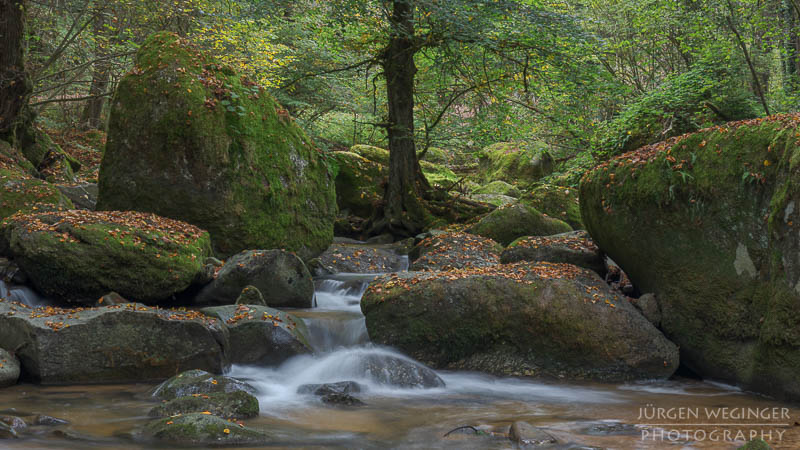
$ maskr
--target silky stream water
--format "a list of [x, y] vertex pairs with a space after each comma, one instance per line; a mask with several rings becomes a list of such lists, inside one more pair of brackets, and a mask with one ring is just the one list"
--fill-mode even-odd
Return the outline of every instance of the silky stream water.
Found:
[[[274, 448], [515, 448], [505, 435], [511, 422], [522, 419], [549, 432], [563, 443], [559, 448], [655, 449], [660, 448], [735, 448], [744, 442], [735, 440], [737, 431], [763, 433], [775, 448], [800, 448], [800, 409], [718, 383], [683, 378], [618, 385], [502, 379], [474, 373], [439, 372], [447, 387], [428, 389], [389, 386], [364, 369], [363, 359], [408, 359], [394, 350], [371, 345], [358, 303], [372, 276], [345, 274], [318, 280], [314, 309], [292, 311], [306, 322], [315, 355], [294, 357], [276, 368], [233, 366], [229, 375], [245, 379], [257, 388], [262, 415], [246, 422], [248, 426], [265, 429], [275, 437]], [[0, 448], [151, 448], [132, 441], [130, 432], [148, 420], [146, 416], [153, 403], [145, 397], [152, 385], [45, 387], [23, 384], [0, 390], [0, 410], [11, 408], [61, 417], [72, 422], [66, 434], [41, 430], [34, 437], [15, 441], [0, 441]], [[711, 411], [727, 408], [787, 408], [791, 420], [771, 421], [769, 426], [736, 426], [751, 421], [729, 420], [727, 425], [695, 426], [696, 420], [669, 419], [670, 426], [649, 427], [641, 425], [655, 422], [642, 417], [642, 411], [673, 410]], [[366, 389], [357, 395], [367, 406], [343, 410], [325, 405], [315, 396], [296, 393], [302, 384], [356, 380]], [[691, 432], [679, 435], [669, 434], [672, 429]], [[447, 435], [452, 429], [471, 426]]]

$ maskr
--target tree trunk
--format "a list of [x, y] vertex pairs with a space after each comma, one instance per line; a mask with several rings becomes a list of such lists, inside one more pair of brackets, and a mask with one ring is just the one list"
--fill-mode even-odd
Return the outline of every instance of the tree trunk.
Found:
[[90, 87], [89, 96], [97, 96], [88, 100], [83, 111], [81, 121], [84, 126], [89, 129], [97, 129], [102, 127], [102, 114], [104, 106], [106, 102], [106, 97], [100, 96], [107, 92], [110, 77], [111, 65], [109, 60], [107, 59], [109, 42], [105, 38], [105, 14], [99, 12], [95, 15], [94, 32], [97, 39], [94, 55], [97, 60], [93, 66], [93, 70], [92, 81]]
[[23, 48], [25, 22], [24, 18], [25, 8], [25, 0], [0, 0], [0, 139], [13, 134], [22, 110], [33, 87], [24, 66], [24, 46]]
[[415, 235], [423, 229], [428, 214], [420, 196], [430, 187], [422, 174], [416, 155], [414, 137], [414, 78], [417, 69], [414, 62], [415, 46], [414, 41], [413, 0], [393, 0], [390, 20], [392, 29], [390, 41], [382, 56], [382, 62], [386, 80], [388, 107], [388, 135], [390, 156], [388, 185], [385, 193], [383, 210], [377, 214], [370, 231], [374, 233], [387, 231], [399, 236]]

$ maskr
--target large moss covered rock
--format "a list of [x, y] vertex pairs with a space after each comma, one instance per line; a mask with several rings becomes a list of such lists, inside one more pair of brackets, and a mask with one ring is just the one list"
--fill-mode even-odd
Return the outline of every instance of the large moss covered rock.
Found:
[[307, 339], [307, 332], [304, 322], [291, 314], [267, 307], [254, 305], [228, 305], [201, 309], [201, 312], [211, 317], [216, 317], [228, 326], [230, 335], [230, 348], [229, 352], [230, 362], [234, 364], [261, 365], [267, 366], [280, 364], [291, 357], [312, 352]]
[[133, 210], [151, 212], [192, 223], [209, 231], [215, 252], [227, 257], [246, 248], [286, 248], [308, 258], [322, 252], [331, 243], [336, 206], [333, 182], [324, 157], [286, 112], [266, 91], [193, 47], [187, 41], [169, 33], [157, 33], [147, 40], [137, 54], [134, 69], [121, 80], [111, 104], [108, 140], [100, 172], [97, 209]]
[[407, 272], [380, 278], [370, 284], [361, 302], [371, 342], [396, 347], [414, 358], [437, 368], [475, 370], [506, 376], [548, 376], [578, 379], [619, 380], [662, 378], [669, 377], [678, 366], [678, 350], [623, 297], [615, 293], [595, 273], [566, 264], [521, 264], [443, 272]]
[[543, 143], [530, 144], [503, 142], [488, 146], [479, 153], [479, 176], [486, 182], [500, 180], [510, 183], [528, 185], [551, 173], [554, 167], [554, 160]]
[[549, 185], [539, 185], [532, 189], [531, 192], [524, 195], [520, 198], [520, 201], [550, 216], [561, 220], [567, 223], [574, 229], [583, 229], [584, 225], [581, 217], [580, 208], [580, 204], [578, 196], [579, 189]]
[[13, 257], [38, 290], [48, 296], [69, 301], [92, 303], [110, 291], [114, 291], [131, 300], [147, 302], [158, 302], [186, 289], [201, 270], [203, 261], [210, 251], [208, 233], [192, 225], [150, 214], [131, 212], [97, 212], [71, 210], [59, 212], [15, 215], [5, 219], [0, 225], [0, 251]]
[[533, 208], [524, 204], [516, 203], [499, 207], [484, 217], [480, 221], [468, 228], [467, 232], [492, 239], [505, 246], [517, 239], [524, 236], [547, 236], [572, 231], [571, 227], [565, 222], [545, 215]]
[[777, 116], [772, 118], [731, 123], [649, 146], [621, 156], [586, 173], [581, 185], [581, 212], [588, 229], [598, 246], [620, 265], [640, 291], [655, 293], [662, 313], [661, 328], [681, 348], [682, 362], [696, 373], [788, 399], [800, 400], [800, 269], [800, 147], [797, 140], [799, 116]]
[[164, 379], [179, 371], [194, 368], [220, 373], [229, 365], [224, 350], [227, 345], [227, 330], [219, 321], [194, 312], [150, 308], [138, 303], [103, 307], [66, 309], [50, 307], [31, 308], [21, 304], [0, 300], [0, 347], [14, 349], [26, 375], [43, 384], [59, 384], [139, 382]]

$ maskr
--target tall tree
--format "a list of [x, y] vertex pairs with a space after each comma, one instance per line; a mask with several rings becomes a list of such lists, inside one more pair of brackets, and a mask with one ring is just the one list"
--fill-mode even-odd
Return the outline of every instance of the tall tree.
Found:
[[26, 103], [31, 90], [30, 78], [25, 68], [24, 53], [25, 11], [25, 0], [0, 0], [0, 138], [13, 133], [16, 126], [21, 112]]

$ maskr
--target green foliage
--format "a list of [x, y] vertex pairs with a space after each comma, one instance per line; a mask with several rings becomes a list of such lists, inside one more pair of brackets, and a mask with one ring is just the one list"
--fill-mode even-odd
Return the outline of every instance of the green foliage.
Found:
[[595, 138], [594, 150], [602, 159], [622, 153], [675, 136], [694, 131], [712, 124], [758, 116], [755, 99], [740, 86], [736, 82], [729, 69], [711, 64], [701, 64], [684, 73], [669, 78], [660, 86], [644, 95], [628, 106], [615, 118], [598, 128]]

